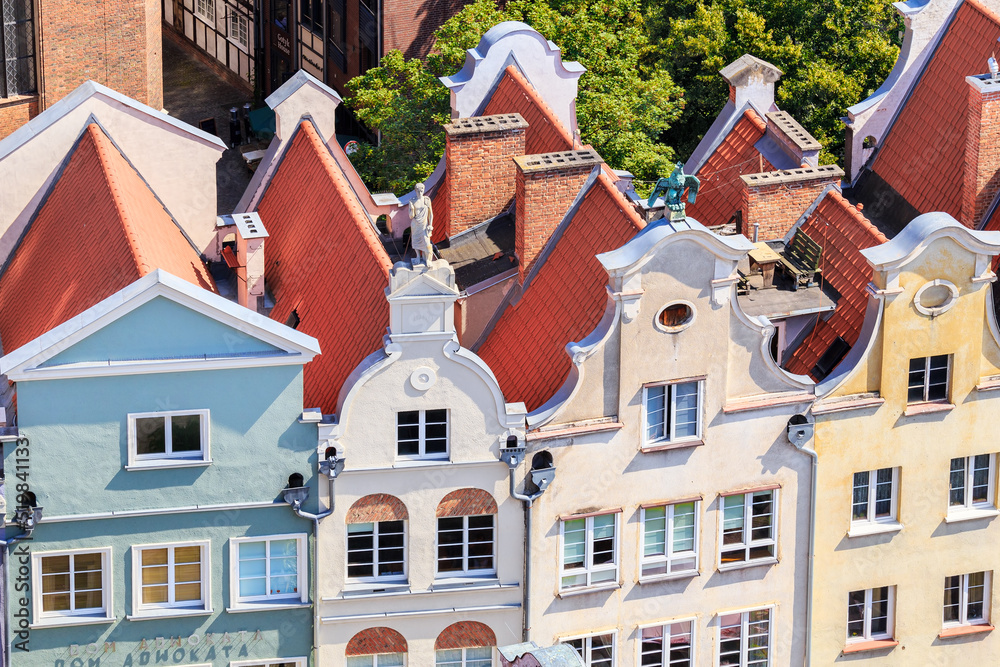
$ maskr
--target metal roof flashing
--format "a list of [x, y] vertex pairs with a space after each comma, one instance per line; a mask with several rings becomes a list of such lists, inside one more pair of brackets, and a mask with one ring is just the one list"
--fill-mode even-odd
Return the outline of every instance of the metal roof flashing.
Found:
[[938, 238], [949, 237], [971, 252], [987, 255], [1000, 255], [1000, 231], [977, 231], [971, 230], [962, 225], [949, 214], [941, 212], [931, 212], [916, 217], [898, 234], [886, 243], [860, 251], [875, 270], [881, 271], [898, 267], [911, 260], [931, 242]]

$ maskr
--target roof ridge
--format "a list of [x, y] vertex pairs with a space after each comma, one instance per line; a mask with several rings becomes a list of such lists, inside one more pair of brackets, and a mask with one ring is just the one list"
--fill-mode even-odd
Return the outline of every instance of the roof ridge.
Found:
[[767, 128], [767, 124], [766, 119], [761, 117], [759, 113], [749, 104], [745, 109], [743, 115], [747, 117], [760, 131], [764, 132]]
[[827, 196], [832, 196], [834, 201], [845, 209], [844, 210], [856, 220], [868, 234], [881, 243], [886, 243], [888, 239], [856, 206], [851, 204], [838, 190], [831, 190]]
[[301, 120], [300, 129], [320, 159], [321, 164], [330, 177], [331, 182], [341, 196], [355, 223], [373, 254], [388, 278], [392, 263], [384, 247], [378, 238], [368, 219], [355, 193], [327, 147], [322, 140], [312, 122], [308, 120]]
[[562, 123], [554, 111], [541, 96], [532, 84], [514, 64], [511, 64], [506, 67], [505, 72], [507, 74], [525, 89], [525, 93], [531, 100], [535, 104], [539, 107], [560, 133], [565, 140], [574, 148], [576, 143], [569, 130]]
[[604, 168], [607, 165], [602, 165], [598, 180], [609, 192], [614, 200], [619, 203], [624, 214], [635, 227], [637, 232], [645, 228], [646, 222], [640, 217], [638, 213], [620, 190], [616, 186]]
[[[149, 273], [150, 269], [139, 247], [138, 238], [125, 205], [123, 191], [115, 166], [112, 162], [112, 156], [107, 144], [111, 143], [97, 123], [89, 123], [86, 129], [86, 136], [90, 138], [93, 144], [102, 168], [102, 174], [117, 211], [120, 222], [138, 272], [141, 277]], [[114, 151], [121, 155], [116, 147]]]
[[1000, 24], [1000, 16], [988, 7], [975, 0], [966, 0], [967, 4], [969, 4], [971, 8], [983, 14], [986, 18], [990, 19], [999, 24]]

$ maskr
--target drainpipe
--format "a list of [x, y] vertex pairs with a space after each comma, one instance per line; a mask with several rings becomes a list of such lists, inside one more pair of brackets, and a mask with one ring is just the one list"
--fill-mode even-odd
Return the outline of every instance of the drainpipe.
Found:
[[[15, 516], [12, 524], [21, 527], [24, 533], [5, 540], [0, 540], [0, 547], [7, 547], [25, 539], [29, 539], [42, 516], [42, 508], [34, 506], [33, 494], [27, 493], [30, 505], [20, 506], [15, 509]], [[15, 435], [0, 436], [0, 443], [16, 443], [20, 446], [29, 446], [29, 441], [27, 437]]]
[[809, 455], [812, 463], [810, 480], [811, 488], [811, 500], [809, 534], [809, 549], [807, 561], [807, 589], [806, 628], [803, 666], [809, 667], [810, 663], [811, 643], [811, 621], [814, 599], [814, 572], [817, 489], [818, 455], [814, 448], [807, 449], [806, 445], [814, 438], [814, 425], [804, 414], [797, 414], [789, 419], [787, 430], [788, 439], [798, 450]]
[[531, 478], [538, 490], [528, 495], [516, 492], [515, 471], [525, 456], [525, 447], [506, 447], [501, 449], [500, 456], [501, 460], [509, 466], [510, 496], [522, 502], [525, 516], [524, 566], [524, 578], [522, 593], [522, 642], [530, 642], [530, 598], [532, 539], [532, 510], [533, 502], [543, 494], [554, 478], [555, 468], [551, 466], [546, 468], [534, 469], [530, 471]]
[[318, 531], [320, 521], [333, 513], [335, 508], [335, 478], [343, 471], [346, 460], [335, 453], [327, 454], [327, 458], [319, 463], [320, 473], [326, 476], [329, 482], [329, 508], [325, 511], [315, 514], [307, 512], [302, 509], [302, 504], [308, 497], [308, 487], [292, 487], [284, 489], [282, 493], [285, 501], [289, 504], [296, 515], [314, 521], [314, 536], [312, 548], [313, 575], [312, 580], [312, 596], [314, 612], [313, 631], [313, 666], [318, 665], [318, 654], [320, 615], [318, 593], [318, 577], [317, 573], [318, 557]]

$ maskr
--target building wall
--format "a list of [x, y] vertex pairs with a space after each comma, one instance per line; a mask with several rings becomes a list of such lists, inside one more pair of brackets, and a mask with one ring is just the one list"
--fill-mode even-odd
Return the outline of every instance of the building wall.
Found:
[[17, 98], [0, 101], [0, 139], [7, 136], [26, 123], [38, 113], [38, 96], [21, 96]]
[[[195, 0], [165, 0], [162, 15], [168, 25], [165, 29], [182, 38], [182, 42], [194, 47], [199, 56], [222, 75], [233, 83], [248, 88], [253, 85], [254, 75], [255, 26], [253, 12], [241, 4], [215, 0], [215, 16], [203, 16], [195, 12]], [[240, 36], [233, 33], [229, 17], [234, 12], [246, 18], [247, 34], [246, 46], [240, 40]], [[161, 12], [157, 5], [156, 18], [159, 23]]]
[[[978, 274], [976, 256], [949, 239], [934, 240], [899, 271], [900, 293], [885, 295], [882, 321], [869, 350], [842, 385], [823, 398], [823, 402], [877, 395], [885, 402], [868, 408], [816, 414], [815, 441], [819, 467], [815, 525], [816, 542], [812, 653], [813, 664], [831, 664], [847, 646], [848, 592], [884, 586], [895, 586], [895, 648], [852, 654], [854, 661], [884, 665], [951, 665], [992, 660], [999, 650], [996, 632], [946, 639], [938, 638], [943, 622], [944, 577], [995, 570], [994, 542], [1000, 538], [1000, 526], [989, 518], [948, 523], [950, 458], [995, 453], [997, 445], [982, 434], [993, 432], [997, 397], [995, 392], [976, 391], [983, 378], [1000, 373], [1000, 350], [994, 330], [983, 317], [992, 304], [988, 282], [970, 282]], [[850, 536], [853, 473], [891, 467], [899, 468], [898, 528], [866, 536]], [[951, 354], [950, 401], [954, 407], [946, 412], [906, 416], [908, 360], [938, 354]], [[913, 296], [921, 286], [934, 279], [947, 279], [960, 288], [959, 300], [950, 310], [931, 319], [913, 309]], [[874, 282], [879, 289], [888, 287], [885, 273], [876, 271]]]

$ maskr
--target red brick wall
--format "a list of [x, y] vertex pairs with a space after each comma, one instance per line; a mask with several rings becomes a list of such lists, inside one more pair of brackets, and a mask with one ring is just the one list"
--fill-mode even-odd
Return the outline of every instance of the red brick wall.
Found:
[[449, 626], [440, 633], [435, 642], [435, 650], [444, 650], [473, 647], [496, 646], [495, 633], [485, 624], [473, 621], [460, 621]]
[[8, 100], [0, 100], [0, 139], [6, 137], [38, 114], [38, 96], [24, 96]]
[[466, 488], [453, 491], [446, 495], [439, 504], [436, 511], [436, 517], [469, 516], [496, 514], [498, 510], [496, 502], [492, 495], [484, 490], [472, 488]]
[[345, 520], [347, 524], [403, 520], [408, 519], [408, 512], [404, 504], [396, 497], [386, 494], [373, 494], [361, 498], [354, 503], [349, 510]]
[[968, 104], [965, 155], [960, 222], [971, 229], [979, 225], [986, 210], [1000, 189], [1000, 118], [1000, 90], [983, 93], [975, 84], [970, 84], [968, 91]]
[[742, 219], [736, 230], [752, 240], [754, 231], [753, 224], [759, 221], [758, 241], [782, 239], [806, 210], [817, 198], [826, 186], [839, 180], [839, 176], [824, 175], [818, 178], [790, 183], [779, 183], [768, 185], [749, 187], [741, 179], [740, 183], [743, 187], [742, 198]]
[[514, 195], [516, 170], [512, 157], [524, 155], [526, 134], [524, 129], [507, 129], [502, 131], [447, 136], [446, 155], [448, 178], [450, 212], [448, 218], [446, 236], [453, 236], [493, 217], [503, 211]]
[[516, 223], [515, 250], [519, 263], [519, 278], [522, 284], [553, 233], [562, 220], [593, 169], [593, 164], [534, 173], [517, 170], [516, 189]]
[[346, 656], [372, 655], [382, 653], [407, 653], [407, 643], [404, 637], [396, 630], [386, 627], [375, 627], [363, 630], [352, 637], [348, 643], [345, 652]]
[[39, 81], [44, 106], [49, 107], [87, 80], [91, 79], [158, 109], [162, 108], [161, 0], [90, 0], [85, 2], [60, 0], [38, 0], [41, 75]]
[[418, 57], [423, 58], [428, 54], [433, 44], [433, 32], [470, 2], [470, 0], [383, 0], [383, 46], [384, 52], [394, 49], [401, 50], [407, 58]]

